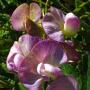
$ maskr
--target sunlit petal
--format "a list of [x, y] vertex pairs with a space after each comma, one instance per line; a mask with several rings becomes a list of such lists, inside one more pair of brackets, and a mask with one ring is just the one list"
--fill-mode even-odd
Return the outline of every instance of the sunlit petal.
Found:
[[31, 3], [30, 6], [30, 10], [29, 15], [31, 20], [35, 22], [36, 22], [40, 19], [41, 15], [41, 10], [40, 6], [36, 3]]
[[24, 27], [24, 25], [23, 25], [27, 16], [29, 15], [29, 8], [28, 4], [24, 3], [22, 4], [16, 8], [11, 17], [11, 22], [14, 29], [18, 31], [22, 30]]

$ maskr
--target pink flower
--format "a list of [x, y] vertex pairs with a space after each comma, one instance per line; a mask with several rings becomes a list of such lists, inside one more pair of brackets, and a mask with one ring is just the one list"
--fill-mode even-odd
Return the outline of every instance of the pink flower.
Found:
[[12, 72], [17, 73], [18, 76], [20, 80], [25, 86], [31, 90], [39, 90], [41, 88], [42, 84], [42, 83], [44, 79], [43, 77], [48, 77], [48, 78], [50, 77], [54, 79], [62, 75], [63, 75], [61, 71], [58, 67], [60, 64], [68, 63], [71, 60], [75, 62], [76, 62], [78, 58], [78, 54], [76, 52], [72, 47], [65, 43], [60, 43], [56, 41], [50, 40], [42, 40], [38, 37], [34, 37], [29, 35], [30, 34], [25, 34], [27, 35], [22, 35], [19, 39], [19, 40], [14, 42], [13, 47], [12, 45], [11, 49], [7, 58], [7, 68]]
[[29, 5], [26, 3], [24, 3], [22, 4], [16, 8], [12, 14], [11, 19], [11, 23], [13, 27], [16, 31], [25, 31], [30, 34], [37, 36], [40, 35], [40, 30], [38, 29], [40, 29], [37, 24], [38, 24], [39, 19], [40, 20], [42, 13], [41, 15], [41, 10], [38, 4], [36, 3], [32, 3]]
[[42, 25], [43, 27], [45, 32], [49, 37], [50, 38], [57, 41], [61, 42], [64, 41], [64, 35], [66, 36], [70, 36], [69, 37], [74, 35], [79, 31], [80, 23], [79, 18], [75, 15], [72, 13], [67, 13], [65, 16], [65, 13], [64, 15], [62, 11], [54, 7], [51, 7], [49, 10], [49, 12], [45, 14], [44, 18], [43, 16]]

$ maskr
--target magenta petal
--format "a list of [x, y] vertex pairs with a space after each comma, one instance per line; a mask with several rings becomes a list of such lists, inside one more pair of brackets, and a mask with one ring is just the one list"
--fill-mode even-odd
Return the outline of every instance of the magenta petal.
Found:
[[28, 88], [30, 90], [41, 90], [43, 82], [43, 79], [42, 78], [38, 79], [33, 85], [28, 84], [24, 84], [24, 86]]
[[64, 41], [64, 39], [62, 31], [60, 31], [61, 29], [57, 20], [52, 13], [47, 13], [44, 17], [42, 23], [44, 29], [47, 35], [52, 39], [60, 42]]
[[33, 58], [32, 60], [28, 57], [23, 60], [22, 61], [19, 65], [18, 72], [18, 76], [20, 80], [23, 84], [27, 84], [32, 85], [34, 84], [36, 80], [40, 78], [40, 75], [37, 74], [37, 61], [33, 61], [36, 59]]
[[24, 23], [29, 14], [29, 8], [28, 4], [24, 3], [22, 4], [16, 8], [11, 17], [11, 23], [13, 27], [16, 31], [19, 31], [23, 29], [24, 27]]
[[50, 40], [45, 40], [43, 41], [42, 41], [38, 43], [33, 47], [31, 51], [32, 55], [34, 55], [35, 58], [36, 56], [36, 58], [39, 62], [43, 62], [54, 65], [59, 65], [59, 64], [67, 62], [67, 56], [65, 50], [63, 48], [58, 42]]
[[32, 48], [37, 42], [41, 40], [39, 37], [34, 37], [28, 34], [24, 34], [26, 35], [22, 35], [19, 39], [19, 43], [22, 50], [22, 52], [24, 55], [25, 56], [29, 55]]
[[60, 77], [54, 81], [49, 85], [48, 86], [46, 90], [79, 90], [78, 87], [76, 80], [72, 77], [67, 76], [63, 76], [61, 77]]
[[[40, 78], [40, 75], [38, 75], [38, 73], [37, 73], [37, 65], [38, 65], [38, 61], [35, 59], [36, 57], [33, 57], [30, 53], [28, 56], [25, 56], [24, 58], [21, 55], [18, 55], [15, 57], [16, 59], [14, 59], [14, 62], [17, 68], [18, 68], [18, 72], [17, 73], [18, 73], [18, 76], [21, 82], [25, 84], [29, 84], [31, 85], [35, 83], [35, 81]], [[21, 61], [20, 59], [22, 59]], [[19, 62], [17, 63], [17, 62]], [[17, 59], [18, 59], [18, 60]], [[19, 63], [19, 64], [18, 64]]]
[[[31, 68], [27, 69], [24, 67], [23, 66], [22, 71], [20, 71], [18, 72], [18, 76], [20, 80], [23, 84], [32, 85], [37, 81], [35, 80], [37, 80], [41, 77], [37, 74], [35, 74], [30, 71], [30, 69]], [[24, 68], [25, 69], [23, 69], [23, 68]]]

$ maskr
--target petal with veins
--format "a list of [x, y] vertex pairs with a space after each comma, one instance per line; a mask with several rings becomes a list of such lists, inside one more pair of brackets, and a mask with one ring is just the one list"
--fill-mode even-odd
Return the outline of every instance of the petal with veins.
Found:
[[70, 60], [74, 61], [75, 62], [79, 59], [78, 54], [73, 47], [65, 43], [59, 42], [61, 43], [51, 40], [44, 40], [39, 42], [32, 48], [31, 52], [34, 57], [36, 57], [37, 61], [46, 63], [54, 65], [56, 65], [56, 66], [60, 64], [66, 63]]
[[57, 41], [62, 42], [64, 39], [63, 33], [59, 30], [63, 29], [60, 27], [58, 22], [55, 18], [52, 13], [47, 13], [44, 17], [42, 23], [44, 29], [47, 35], [52, 39]]
[[38, 43], [32, 48], [31, 53], [35, 56], [33, 57], [37, 57], [35, 58], [40, 62], [49, 63], [47, 64], [57, 65], [61, 64], [62, 61], [63, 63], [67, 62], [67, 56], [65, 51], [62, 46], [62, 45], [55, 41], [51, 40], [44, 40]]

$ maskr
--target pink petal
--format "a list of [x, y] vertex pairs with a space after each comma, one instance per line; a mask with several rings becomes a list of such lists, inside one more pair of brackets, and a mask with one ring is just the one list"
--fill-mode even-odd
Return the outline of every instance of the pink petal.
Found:
[[24, 60], [23, 61], [20, 66], [18, 70], [18, 76], [20, 80], [23, 84], [32, 85], [36, 82], [36, 79], [37, 81], [40, 77], [40, 75], [38, 75], [37, 70], [37, 61], [36, 61], [33, 59], [34, 60], [26, 59]]
[[[34, 84], [36, 80], [40, 78], [40, 75], [38, 75], [37, 70], [38, 61], [34, 58], [36, 57], [34, 57], [30, 54], [26, 57], [25, 56], [23, 61], [22, 59], [21, 61], [18, 65], [16, 60], [16, 63], [16, 64], [18, 68], [18, 76], [20, 80], [23, 84], [27, 84], [32, 85]], [[17, 56], [17, 58], [15, 59], [19, 59], [21, 58]], [[18, 60], [18, 62], [19, 62], [19, 61]]]
[[79, 55], [78, 54], [73, 47], [65, 43], [61, 43], [60, 41], [60, 43], [52, 40], [45, 40], [41, 41], [34, 46], [31, 51], [32, 55], [37, 59], [37, 61], [46, 63], [54, 65], [56, 65], [56, 66], [60, 64], [67, 63], [69, 61], [77, 62], [79, 59]]
[[62, 76], [60, 77], [54, 81], [50, 83], [52, 84], [48, 85], [47, 89], [45, 90], [79, 90], [78, 87], [77, 82], [73, 77], [67, 76]]
[[30, 67], [28, 70], [20, 72], [18, 72], [18, 75], [19, 79], [23, 84], [28, 85], [32, 85], [41, 77], [37, 74], [33, 74], [35, 73], [30, 72]]
[[24, 56], [20, 54], [16, 54], [13, 60], [15, 67], [17, 73], [19, 69], [20, 68], [22, 67], [20, 67], [22, 62], [23, 62], [24, 59], [25, 61], [25, 57]]
[[30, 16], [29, 14], [31, 20], [35, 22], [36, 22], [40, 19], [41, 15], [41, 10], [40, 6], [36, 3], [31, 3], [30, 6], [30, 13], [29, 11]]
[[14, 42], [14, 43], [10, 50], [9, 54], [7, 58], [7, 62], [6, 60], [8, 70], [13, 71], [14, 71], [15, 67], [14, 61], [13, 61], [15, 56], [16, 56], [17, 53], [20, 54], [22, 53], [18, 42]]
[[39, 63], [37, 67], [37, 71], [41, 76], [45, 76], [50, 78], [55, 79], [62, 75], [62, 73], [60, 69], [60, 68], [53, 66], [49, 64], [44, 63], [46, 64], [41, 63], [40, 64]]
[[47, 13], [44, 17], [42, 23], [45, 33], [52, 39], [60, 42], [64, 41], [64, 39], [62, 31], [59, 31], [63, 28], [60, 27], [58, 22], [54, 15], [51, 13]]
[[11, 23], [13, 27], [16, 31], [19, 31], [23, 29], [24, 27], [24, 23], [29, 14], [29, 8], [28, 4], [24, 3], [22, 4], [16, 8], [11, 17]]
[[41, 78], [37, 80], [33, 85], [25, 84], [23, 85], [26, 87], [30, 90], [41, 90], [43, 82], [43, 79]]
[[52, 7], [48, 10], [50, 11], [44, 16], [42, 23], [44, 30], [48, 36], [52, 39], [60, 42], [64, 41], [64, 37], [62, 31], [64, 27], [64, 15], [62, 11], [54, 7]]
[[37, 58], [36, 59], [40, 62], [43, 62], [54, 65], [59, 65], [59, 64], [67, 62], [67, 56], [65, 51], [62, 46], [62, 44], [61, 46], [58, 42], [50, 40], [45, 40], [43, 41], [42, 41], [38, 43], [33, 47], [31, 51], [32, 55], [35, 55], [33, 56]]
[[24, 55], [25, 56], [29, 55], [32, 48], [35, 44], [41, 40], [39, 37], [34, 37], [28, 34], [24, 34], [26, 35], [22, 35], [19, 39], [20, 49], [21, 47], [22, 52]]

